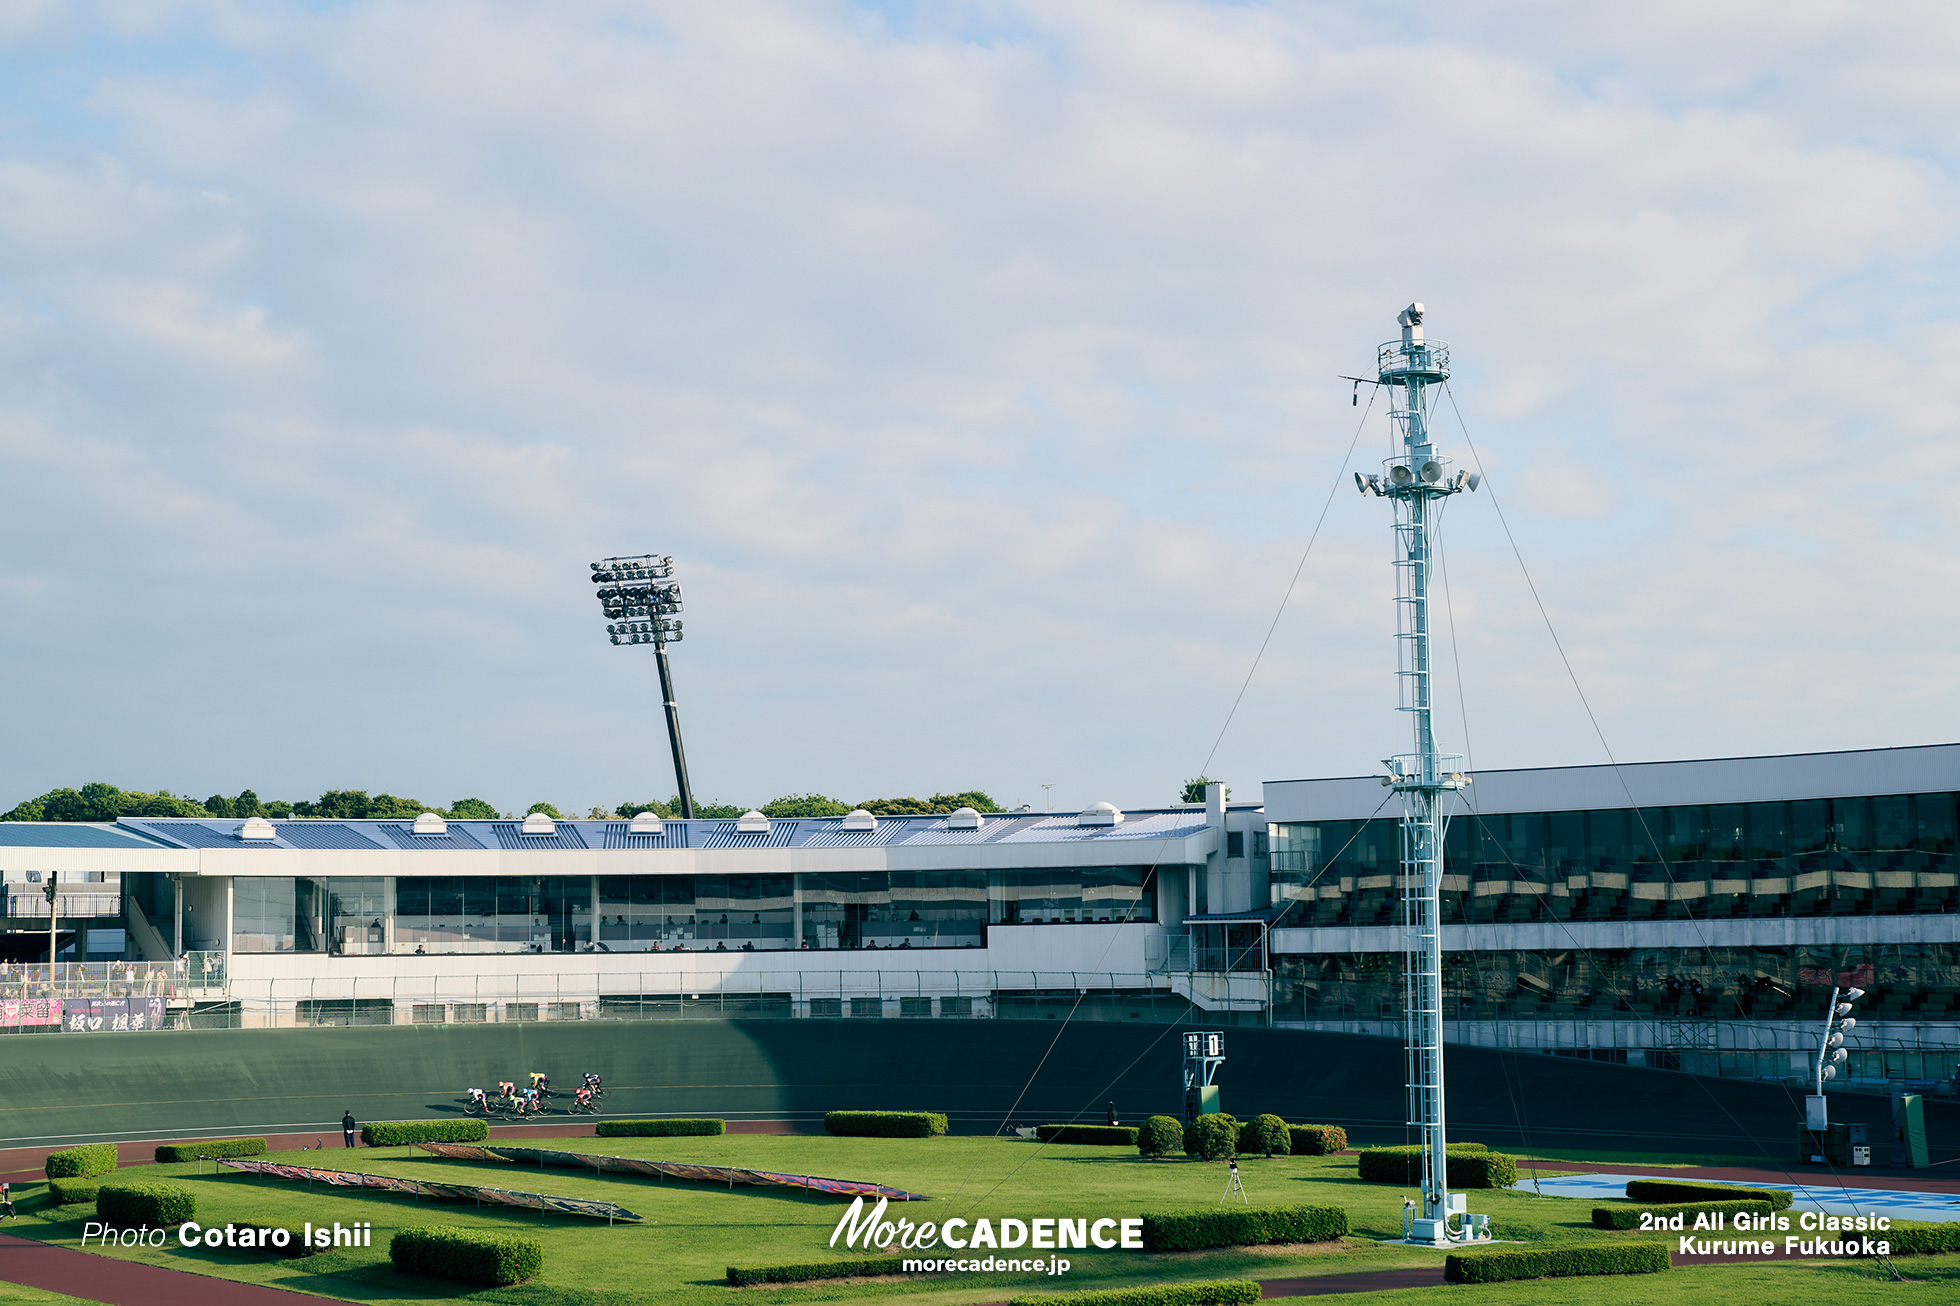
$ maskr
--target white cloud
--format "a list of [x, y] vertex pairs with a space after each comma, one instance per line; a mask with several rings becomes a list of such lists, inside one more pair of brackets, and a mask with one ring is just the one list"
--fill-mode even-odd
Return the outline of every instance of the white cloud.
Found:
[[[605, 644], [581, 575], [588, 558], [652, 547], [677, 554], [690, 605], [676, 666], [699, 789], [736, 801], [813, 788], [849, 798], [980, 784], [1007, 800], [1159, 802], [1204, 762], [1361, 415], [1342, 401], [1403, 302], [1422, 297], [1459, 360], [1455, 391], [1536, 583], [1621, 757], [1674, 756], [1951, 738], [1960, 695], [1938, 688], [1956, 558], [1935, 499], [1907, 507], [1901, 469], [1950, 474], [1954, 177], [1935, 131], [1957, 93], [1937, 71], [1960, 29], [1948, 12], [1784, 5], [1770, 24], [1678, 5], [1612, 15], [1508, 4], [1432, 9], [1103, 4], [924, 8], [907, 27], [835, 7], [594, 4], [450, 3], [72, 11], [0, 31], [0, 57], [72, 92], [0, 142], [0, 440], [17, 490], [0, 577], [16, 613], [0, 657], [30, 695], [1, 775], [16, 796], [83, 779], [304, 794], [329, 784], [582, 805], [670, 789], [648, 666]], [[1248, 794], [1262, 777], [1363, 770], [1397, 742], [1387, 521], [1380, 504], [1341, 495], [1212, 771]], [[1453, 599], [1479, 761], [1536, 765], [1599, 755], [1485, 495], [1451, 509]], [[1383, 456], [1378, 418], [1356, 460]]]

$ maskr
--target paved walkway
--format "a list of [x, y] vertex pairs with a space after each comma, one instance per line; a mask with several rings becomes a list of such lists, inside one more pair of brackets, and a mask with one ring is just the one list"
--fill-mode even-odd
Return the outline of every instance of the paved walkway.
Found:
[[294, 1306], [339, 1300], [217, 1278], [180, 1269], [165, 1268], [78, 1251], [0, 1233], [0, 1281], [29, 1286], [115, 1306]]

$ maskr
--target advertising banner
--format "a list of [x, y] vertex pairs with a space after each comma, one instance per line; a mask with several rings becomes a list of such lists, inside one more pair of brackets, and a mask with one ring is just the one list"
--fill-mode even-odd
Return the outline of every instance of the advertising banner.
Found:
[[62, 999], [48, 998], [31, 999], [8, 999], [0, 1002], [0, 1027], [10, 1028], [55, 1025], [62, 1023], [63, 1013]]
[[162, 996], [106, 999], [68, 999], [58, 1018], [65, 1032], [133, 1032], [161, 1028], [164, 1018], [165, 1000]]

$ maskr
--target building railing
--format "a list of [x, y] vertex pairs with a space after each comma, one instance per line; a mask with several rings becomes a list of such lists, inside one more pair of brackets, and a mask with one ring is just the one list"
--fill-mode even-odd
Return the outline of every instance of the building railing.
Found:
[[45, 998], [106, 998], [158, 996], [188, 1000], [226, 991], [228, 983], [227, 954], [207, 951], [188, 953], [174, 960], [161, 962], [114, 962], [14, 963], [0, 963], [0, 1001]]
[[[70, 919], [95, 918], [119, 916], [122, 911], [122, 898], [120, 892], [62, 892], [57, 895], [57, 924]], [[44, 894], [36, 887], [17, 888], [10, 886], [0, 903], [1, 914], [14, 919], [33, 918], [46, 919], [49, 915], [49, 904]]]

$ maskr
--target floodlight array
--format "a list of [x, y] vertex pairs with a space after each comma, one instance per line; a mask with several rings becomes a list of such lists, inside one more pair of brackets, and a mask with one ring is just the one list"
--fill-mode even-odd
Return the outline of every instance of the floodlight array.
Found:
[[666, 555], [643, 555], [638, 557], [605, 559], [591, 564], [592, 577], [603, 613], [611, 621], [606, 630], [613, 644], [661, 644], [677, 642], [682, 638], [682, 623], [673, 618], [683, 610], [681, 586], [673, 579], [673, 558]]

